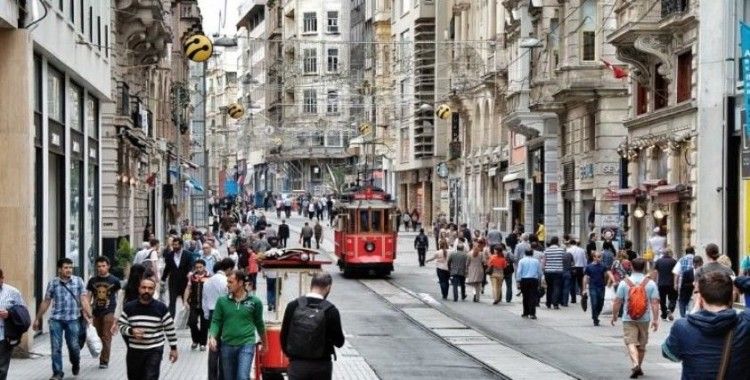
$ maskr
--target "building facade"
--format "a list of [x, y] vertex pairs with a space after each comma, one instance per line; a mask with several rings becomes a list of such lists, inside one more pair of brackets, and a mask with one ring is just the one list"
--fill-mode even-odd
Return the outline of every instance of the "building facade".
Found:
[[15, 243], [0, 249], [0, 267], [4, 269], [5, 281], [21, 290], [33, 314], [42, 300], [45, 283], [57, 275], [56, 261], [64, 256], [73, 260], [75, 274], [88, 275], [92, 271], [94, 258], [102, 253], [100, 214], [100, 141], [101, 105], [109, 101], [111, 92], [110, 71], [112, 64], [112, 51], [109, 47], [111, 26], [110, 1], [80, 1], [72, 8], [69, 2], [27, 3], [27, 7], [20, 7], [17, 2], [6, 2], [0, 9], [0, 38], [6, 50], [0, 61], [0, 111], [4, 118], [0, 125], [0, 156], [6, 185], [0, 188], [1, 199], [0, 214], [5, 222], [0, 230], [0, 236]]

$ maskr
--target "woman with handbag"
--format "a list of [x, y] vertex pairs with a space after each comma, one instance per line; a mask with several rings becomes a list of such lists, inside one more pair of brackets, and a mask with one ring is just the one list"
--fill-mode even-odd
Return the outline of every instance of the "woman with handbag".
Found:
[[468, 258], [468, 272], [466, 280], [467, 285], [473, 287], [474, 293], [473, 302], [479, 302], [482, 289], [482, 285], [485, 275], [485, 271], [484, 267], [486, 262], [484, 254], [484, 247], [486, 242], [481, 238], [473, 248], [472, 248]]
[[508, 264], [506, 260], [501, 245], [496, 245], [492, 247], [492, 255], [489, 260], [487, 266], [487, 273], [490, 277], [493, 295], [493, 305], [498, 304], [502, 298], [502, 285], [504, 278], [504, 271]]

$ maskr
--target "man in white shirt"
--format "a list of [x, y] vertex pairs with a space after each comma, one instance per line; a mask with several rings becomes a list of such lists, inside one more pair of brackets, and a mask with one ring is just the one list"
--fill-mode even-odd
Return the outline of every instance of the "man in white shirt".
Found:
[[567, 250], [573, 257], [572, 275], [575, 286], [575, 294], [581, 294], [583, 287], [584, 268], [588, 265], [587, 261], [586, 252], [580, 245], [580, 242], [576, 240], [571, 240], [570, 245]]
[[144, 242], [143, 241], [141, 250], [138, 251], [135, 256], [133, 262], [133, 264], [142, 264], [144, 260], [148, 258], [150, 251], [150, 247], [151, 249], [149, 242]]
[[[214, 269], [215, 273], [204, 283], [203, 288], [202, 301], [204, 317], [210, 321], [212, 318], [216, 303], [219, 298], [227, 294], [227, 279], [226, 272], [231, 271], [235, 264], [233, 260], [229, 258], [225, 258], [214, 265]], [[208, 380], [214, 380], [219, 379], [219, 375], [221, 371], [219, 360], [220, 355], [218, 350], [209, 350], [208, 363]]]

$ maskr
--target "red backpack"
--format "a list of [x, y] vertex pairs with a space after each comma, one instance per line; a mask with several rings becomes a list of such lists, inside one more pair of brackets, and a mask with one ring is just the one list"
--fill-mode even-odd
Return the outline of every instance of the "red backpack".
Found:
[[649, 279], [648, 277], [644, 277], [640, 284], [635, 285], [629, 277], [624, 280], [627, 284], [629, 288], [628, 291], [628, 315], [633, 320], [637, 320], [644, 316], [648, 310], [648, 306], [649, 300], [645, 289]]

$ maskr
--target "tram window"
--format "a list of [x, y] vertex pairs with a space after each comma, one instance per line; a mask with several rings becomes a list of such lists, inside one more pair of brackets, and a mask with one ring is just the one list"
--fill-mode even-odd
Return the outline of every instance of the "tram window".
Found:
[[346, 220], [347, 231], [350, 233], [355, 233], [356, 225], [356, 211], [354, 210], [350, 210], [347, 215], [347, 222]]
[[369, 215], [368, 210], [361, 210], [359, 211], [360, 221], [360, 228], [359, 232], [369, 232]]
[[374, 210], [371, 213], [372, 224], [371, 222], [372, 229], [372, 232], [381, 232], [381, 221], [382, 211], [380, 210]]

